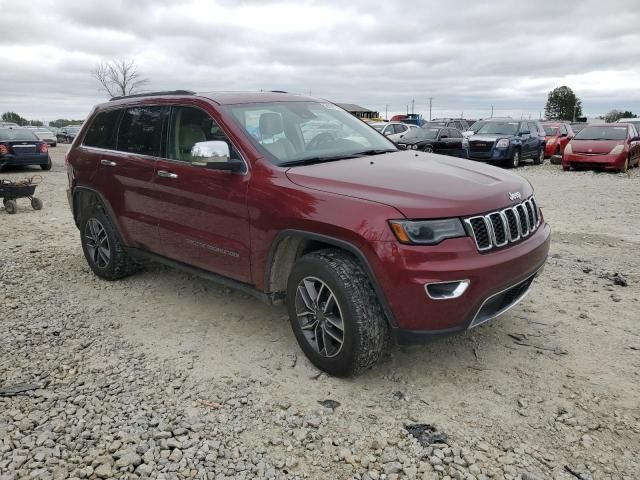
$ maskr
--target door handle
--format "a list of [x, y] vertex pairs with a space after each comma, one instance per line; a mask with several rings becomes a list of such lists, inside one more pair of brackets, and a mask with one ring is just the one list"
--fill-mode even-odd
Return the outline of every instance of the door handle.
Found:
[[113, 161], [110, 161], [105, 159], [101, 159], [100, 162], [101, 165], [113, 167], [117, 166], [117, 163]]
[[160, 171], [157, 171], [157, 175], [164, 178], [177, 179], [178, 177], [178, 175], [174, 173], [162, 170], [158, 170]]

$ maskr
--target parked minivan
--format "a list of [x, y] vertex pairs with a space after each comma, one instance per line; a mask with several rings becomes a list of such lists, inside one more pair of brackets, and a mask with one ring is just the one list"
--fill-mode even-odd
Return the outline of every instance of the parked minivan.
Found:
[[70, 204], [88, 265], [99, 277], [113, 281], [134, 272], [142, 259], [162, 262], [248, 292], [267, 303], [286, 302], [293, 331], [304, 353], [319, 368], [336, 376], [357, 373], [377, 362], [391, 339], [404, 343], [420, 341], [439, 334], [462, 331], [482, 324], [514, 307], [526, 294], [548, 255], [550, 235], [530, 184], [520, 176], [463, 160], [415, 150], [400, 150], [384, 136], [331, 102], [277, 92], [243, 93], [199, 93], [177, 91], [115, 98], [94, 108], [67, 154]]

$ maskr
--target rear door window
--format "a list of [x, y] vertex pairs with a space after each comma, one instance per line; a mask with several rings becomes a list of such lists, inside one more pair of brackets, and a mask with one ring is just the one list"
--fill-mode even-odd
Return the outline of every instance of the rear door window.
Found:
[[168, 111], [168, 107], [160, 106], [140, 106], [130, 108], [124, 111], [118, 131], [117, 150], [140, 155], [155, 156], [160, 156], [163, 128]]
[[83, 143], [84, 146], [108, 149], [115, 149], [116, 134], [118, 121], [121, 112], [120, 108], [99, 113], [95, 117], [85, 136]]

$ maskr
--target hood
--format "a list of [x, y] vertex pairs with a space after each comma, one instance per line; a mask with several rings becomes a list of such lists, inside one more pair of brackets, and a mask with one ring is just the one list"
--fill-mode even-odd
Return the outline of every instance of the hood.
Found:
[[624, 144], [624, 140], [577, 140], [573, 139], [571, 143], [572, 149], [574, 153], [604, 154], [608, 154], [615, 146]]
[[308, 188], [373, 201], [394, 207], [409, 219], [467, 216], [502, 208], [518, 203], [509, 200], [508, 193], [520, 192], [523, 199], [533, 193], [530, 184], [521, 177], [499, 168], [467, 160], [411, 150], [386, 154], [289, 168], [285, 174], [293, 183]]

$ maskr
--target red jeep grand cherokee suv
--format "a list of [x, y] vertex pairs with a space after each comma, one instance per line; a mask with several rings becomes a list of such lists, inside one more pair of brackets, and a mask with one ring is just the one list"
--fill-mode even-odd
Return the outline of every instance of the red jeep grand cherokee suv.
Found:
[[490, 166], [422, 152], [400, 151], [380, 133], [330, 102], [278, 92], [244, 93], [200, 93], [178, 91], [117, 98], [95, 107], [68, 153], [69, 198], [87, 261], [96, 275], [112, 281], [133, 272], [140, 259], [153, 259], [252, 293], [268, 303], [287, 302], [292, 328], [304, 352], [316, 366], [334, 375], [350, 375], [376, 363], [391, 338], [404, 343], [473, 327], [503, 313], [523, 298], [548, 255], [550, 229], [543, 219], [529, 183], [521, 177]]

